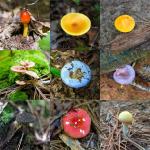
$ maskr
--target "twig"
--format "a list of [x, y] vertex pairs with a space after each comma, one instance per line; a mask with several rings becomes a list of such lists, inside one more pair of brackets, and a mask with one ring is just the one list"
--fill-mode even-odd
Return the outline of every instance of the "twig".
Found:
[[27, 4], [25, 5], [30, 6], [35, 5], [39, 0], [36, 0], [35, 2]]
[[24, 135], [24, 133], [22, 133], [22, 135], [19, 141], [18, 145], [17, 150], [20, 150], [21, 145]]
[[130, 84], [133, 85], [133, 86], [138, 88], [147, 92], [150, 92], [150, 87], [145, 87], [141, 85], [134, 82]]
[[126, 136], [125, 135], [125, 139], [130, 142], [140, 150], [145, 150], [145, 148], [144, 148], [137, 143], [135, 142], [131, 139]]

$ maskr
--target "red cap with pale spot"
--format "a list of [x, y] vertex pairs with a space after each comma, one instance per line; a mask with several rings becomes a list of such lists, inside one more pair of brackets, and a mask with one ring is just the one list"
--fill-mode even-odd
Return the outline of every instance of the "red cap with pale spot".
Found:
[[91, 123], [91, 119], [88, 113], [83, 109], [77, 108], [79, 109], [74, 109], [68, 112], [62, 119], [62, 126], [64, 130], [64, 132], [68, 135], [73, 138], [82, 138], [86, 136], [87, 136], [90, 131]]

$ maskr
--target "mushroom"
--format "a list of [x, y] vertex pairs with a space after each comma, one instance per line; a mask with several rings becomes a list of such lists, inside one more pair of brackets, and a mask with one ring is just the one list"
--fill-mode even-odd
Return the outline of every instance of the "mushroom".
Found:
[[31, 62], [27, 61], [21, 61], [20, 64], [26, 68], [31, 68], [35, 66], [35, 63], [30, 61]]
[[77, 89], [85, 86], [90, 82], [91, 78], [91, 71], [89, 67], [89, 66], [82, 62], [77, 60], [75, 60], [70, 62], [65, 65], [64, 66], [61, 70], [61, 78], [64, 83], [70, 87], [75, 88]]
[[114, 80], [118, 83], [122, 85], [127, 85], [132, 83], [135, 78], [135, 71], [133, 67], [129, 65], [125, 65], [124, 67], [116, 69], [116, 70], [113, 75]]
[[128, 126], [129, 125], [131, 125], [133, 121], [133, 117], [131, 113], [127, 111], [124, 111], [120, 113], [118, 117], [119, 121], [122, 122], [123, 128], [122, 126], [124, 136], [128, 136], [129, 131]]
[[28, 35], [28, 25], [31, 20], [31, 17], [29, 11], [27, 9], [23, 9], [20, 14], [20, 18], [22, 25], [23, 23], [24, 28], [23, 33], [23, 37], [27, 37]]
[[133, 30], [135, 26], [135, 21], [133, 17], [128, 15], [122, 15], [118, 17], [115, 19], [115, 20], [114, 24], [116, 29], [121, 32], [129, 32]]
[[85, 15], [81, 13], [70, 13], [66, 14], [66, 15], [62, 17], [60, 24], [62, 29], [68, 34], [74, 36], [79, 36], [84, 34], [88, 32], [91, 26], [91, 22], [89, 18]]
[[28, 84], [24, 81], [16, 80], [16, 84], [21, 85], [25, 85]]
[[64, 132], [69, 136], [73, 138], [82, 138], [86, 136], [87, 136], [90, 131], [91, 123], [91, 119], [89, 115], [85, 110], [80, 108], [75, 108], [77, 109], [74, 109], [70, 111], [65, 115], [62, 118], [61, 122]]
[[23, 66], [12, 66], [11, 69], [11, 71], [19, 73], [25, 73], [26, 72], [26, 68]]
[[32, 71], [25, 70], [27, 71], [24, 73], [36, 79], [39, 79], [39, 77], [36, 72]]

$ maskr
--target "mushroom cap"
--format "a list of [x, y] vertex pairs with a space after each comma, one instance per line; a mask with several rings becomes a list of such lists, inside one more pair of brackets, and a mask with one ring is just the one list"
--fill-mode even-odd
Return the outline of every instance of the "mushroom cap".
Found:
[[[70, 87], [75, 88], [77, 89], [85, 86], [90, 82], [91, 78], [91, 71], [89, 67], [89, 66], [82, 62], [77, 60], [75, 60], [70, 62], [65, 65], [64, 66], [61, 70], [61, 78], [64, 83]], [[73, 74], [74, 74], [75, 72], [76, 76], [70, 75]]]
[[114, 24], [116, 29], [121, 32], [129, 32], [133, 30], [135, 26], [135, 21], [133, 17], [128, 15], [122, 15], [118, 17], [115, 19], [115, 20]]
[[135, 78], [135, 71], [133, 67], [129, 65], [125, 65], [124, 67], [116, 69], [116, 70], [113, 75], [114, 80], [118, 83], [123, 85], [127, 85], [132, 83]]
[[26, 68], [30, 68], [35, 66], [35, 63], [30, 61], [31, 62], [27, 61], [21, 61], [20, 64]]
[[36, 79], [39, 79], [39, 77], [36, 72], [28, 70], [24, 73]]
[[12, 66], [11, 69], [11, 71], [21, 73], [25, 73], [26, 71], [25, 67], [21, 66]]
[[24, 81], [16, 80], [16, 84], [21, 85], [26, 85], [26, 82]]
[[76, 109], [74, 109], [70, 111], [64, 116], [63, 117], [61, 121], [62, 125], [63, 128], [65, 133], [68, 135], [73, 138], [82, 138], [86, 136], [87, 136], [87, 135], [90, 131], [91, 123], [91, 119], [89, 115], [84, 109], [78, 108]]
[[28, 24], [30, 22], [31, 18], [30, 13], [25, 9], [21, 11], [20, 15], [20, 19], [23, 24]]
[[89, 18], [85, 15], [81, 13], [69, 13], [64, 16], [62, 18], [60, 23], [63, 30], [68, 34], [74, 36], [79, 36], [84, 34], [88, 32], [91, 26], [91, 22]]
[[133, 120], [133, 117], [131, 113], [127, 111], [124, 111], [120, 113], [118, 118], [120, 122], [127, 124], [132, 124]]

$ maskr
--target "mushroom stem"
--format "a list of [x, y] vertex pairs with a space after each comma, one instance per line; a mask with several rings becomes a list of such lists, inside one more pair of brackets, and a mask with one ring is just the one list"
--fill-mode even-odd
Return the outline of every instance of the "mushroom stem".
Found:
[[129, 129], [128, 130], [128, 125], [123, 123], [122, 130], [123, 128], [123, 135], [126, 137], [128, 137]]
[[28, 35], [28, 24], [24, 24], [24, 26], [23, 37], [27, 37]]
[[120, 88], [123, 89], [124, 85], [122, 84], [121, 83]]

